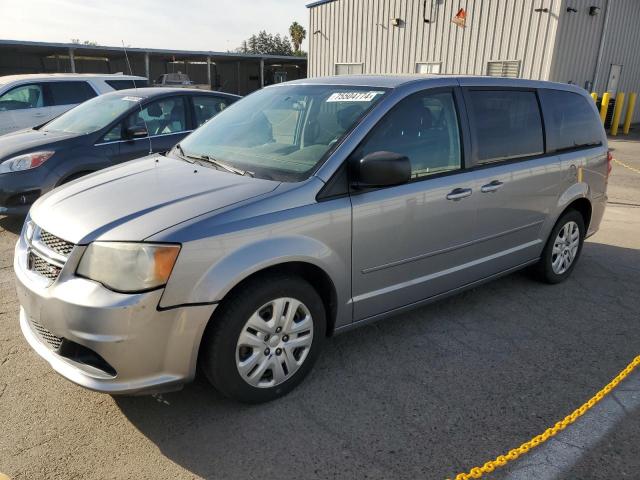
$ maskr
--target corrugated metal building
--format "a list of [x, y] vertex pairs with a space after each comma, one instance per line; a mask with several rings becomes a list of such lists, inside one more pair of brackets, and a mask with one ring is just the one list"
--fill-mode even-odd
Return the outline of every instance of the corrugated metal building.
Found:
[[[511, 76], [574, 83], [596, 92], [640, 91], [640, 0], [320, 0], [307, 5], [310, 10], [308, 76], [321, 76], [348, 73], [437, 73]], [[636, 108], [634, 121], [640, 121], [640, 108]], [[452, 21], [464, 17], [464, 26]]]

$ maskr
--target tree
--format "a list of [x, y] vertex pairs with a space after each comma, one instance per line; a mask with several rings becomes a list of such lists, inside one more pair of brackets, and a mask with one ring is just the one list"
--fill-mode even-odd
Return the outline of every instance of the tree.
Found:
[[300, 47], [302, 43], [306, 37], [306, 31], [303, 26], [298, 23], [294, 21], [289, 28], [289, 31], [294, 48], [294, 52], [300, 52]]
[[287, 36], [282, 37], [278, 34], [270, 34], [263, 30], [258, 33], [253, 35], [245, 41], [243, 41], [241, 46], [236, 51], [240, 53], [273, 55], [293, 55], [293, 51], [289, 40]]

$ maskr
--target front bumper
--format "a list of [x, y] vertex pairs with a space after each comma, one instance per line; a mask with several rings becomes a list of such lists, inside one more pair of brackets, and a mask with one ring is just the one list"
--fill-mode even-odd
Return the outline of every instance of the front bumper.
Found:
[[0, 215], [10, 215], [23, 216], [27, 214], [32, 204], [45, 192], [53, 188], [47, 182], [45, 171], [36, 169], [19, 172], [0, 174]]
[[51, 283], [27, 267], [28, 245], [22, 234], [15, 250], [14, 266], [20, 309], [20, 323], [23, 334], [34, 350], [49, 363], [55, 371], [72, 382], [89, 389], [107, 393], [146, 393], [176, 389], [194, 377], [201, 337], [215, 306], [210, 305], [183, 307], [165, 310], [158, 310], [162, 290], [136, 294], [123, 294], [114, 292], [93, 281], [77, 277], [73, 274], [85, 247], [76, 246], [56, 280]]

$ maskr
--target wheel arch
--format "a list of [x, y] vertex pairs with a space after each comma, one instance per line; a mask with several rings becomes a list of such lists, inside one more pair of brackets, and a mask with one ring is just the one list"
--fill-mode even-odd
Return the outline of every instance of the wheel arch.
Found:
[[[335, 324], [337, 316], [337, 307], [338, 303], [336, 286], [330, 276], [321, 268], [315, 264], [303, 261], [288, 261], [263, 268], [248, 275], [235, 284], [225, 295], [220, 304], [217, 310], [224, 304], [225, 299], [229, 298], [250, 282], [261, 277], [272, 277], [278, 275], [287, 275], [296, 276], [305, 280], [314, 288], [321, 298], [324, 306], [327, 317], [327, 336], [332, 335], [335, 328]], [[215, 318], [215, 311], [212, 318]]]

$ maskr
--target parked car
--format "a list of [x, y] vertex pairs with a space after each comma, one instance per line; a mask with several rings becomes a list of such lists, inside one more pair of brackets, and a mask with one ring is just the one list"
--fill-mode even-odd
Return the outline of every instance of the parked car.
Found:
[[234, 95], [193, 90], [162, 88], [143, 88], [135, 90], [122, 90], [97, 97], [82, 104], [41, 127], [11, 133], [0, 138], [0, 214], [11, 215], [24, 215], [39, 196], [58, 186], [92, 172], [156, 152], [164, 152], [170, 149], [187, 134], [240, 98]]
[[146, 78], [119, 74], [107, 75], [85, 74], [25, 74], [0, 77], [0, 135], [21, 129], [28, 128], [43, 124], [79, 104], [89, 99], [108, 92], [125, 88], [146, 87], [148, 83]]
[[191, 80], [189, 76], [180, 72], [176, 73], [169, 73], [159, 76], [154, 85], [162, 87], [170, 87], [193, 88], [208, 90], [212, 89], [209, 84], [197, 84]]
[[527, 80], [480, 77], [343, 76], [298, 81], [265, 88], [241, 100], [183, 140], [166, 156], [147, 157], [79, 180], [36, 201], [14, 251], [22, 330], [29, 344], [63, 376], [87, 388], [114, 394], [176, 388], [195, 377], [196, 364], [218, 390], [239, 401], [262, 402], [284, 395], [304, 379], [319, 354], [326, 337], [424, 304], [530, 265], [546, 283], [562, 282], [573, 272], [585, 238], [597, 231], [603, 216], [611, 157], [596, 107], [586, 92], [572, 85]]

